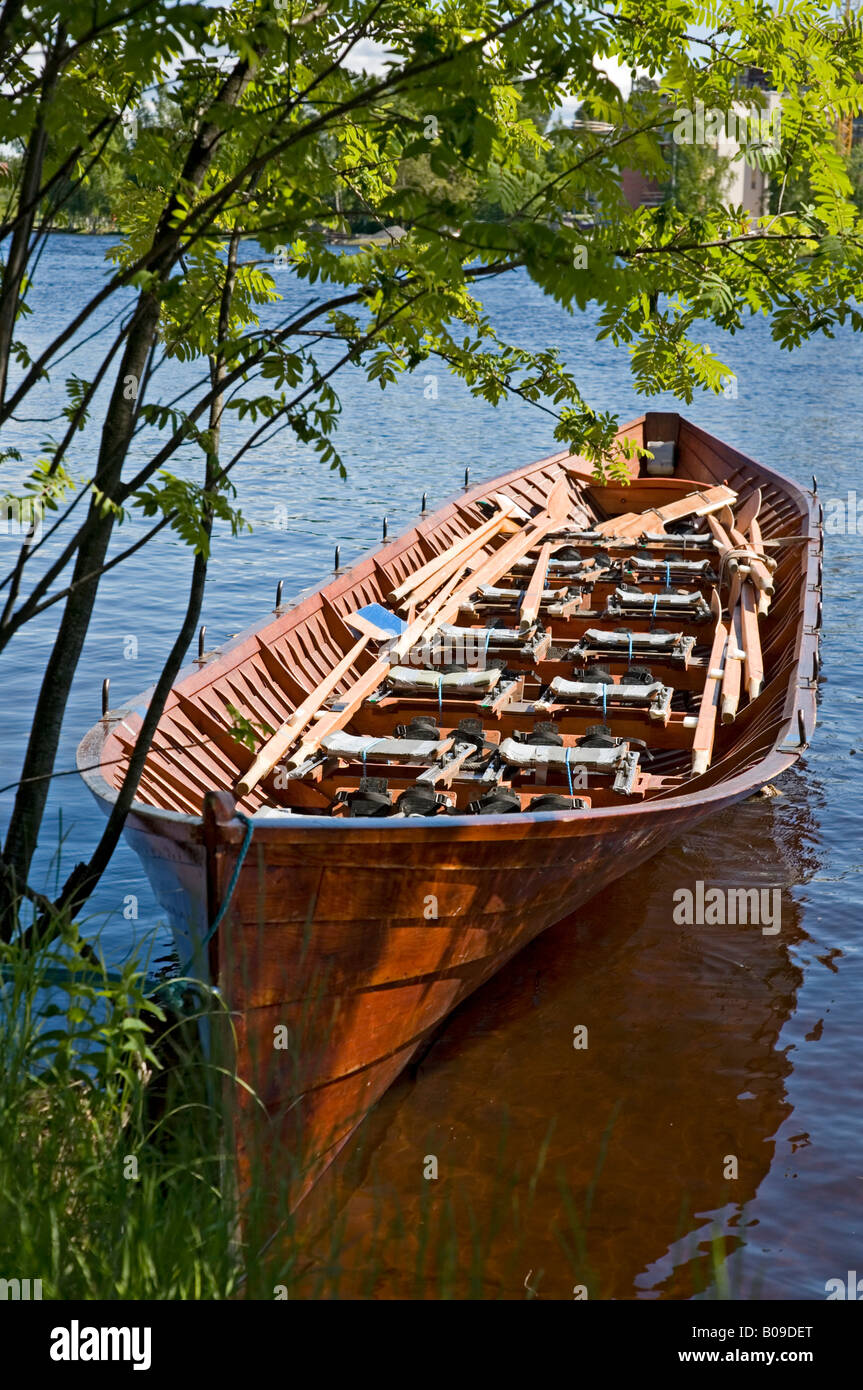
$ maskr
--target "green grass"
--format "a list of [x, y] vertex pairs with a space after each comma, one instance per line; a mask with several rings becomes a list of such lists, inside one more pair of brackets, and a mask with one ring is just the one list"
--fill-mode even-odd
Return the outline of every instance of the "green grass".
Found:
[[[238, 1216], [233, 1159], [220, 1098], [241, 1082], [204, 1061], [194, 1021], [175, 1021], [142, 992], [142, 977], [129, 968], [119, 979], [94, 970], [73, 927], [38, 953], [0, 945], [0, 1279], [41, 1279], [44, 1299], [324, 1299], [385, 1296], [420, 1299], [495, 1299], [521, 1286], [539, 1179], [545, 1168], [554, 1126], [550, 1127], [531, 1172], [514, 1169], [503, 1131], [490, 1181], [495, 1191], [480, 1220], [458, 1190], [446, 1193], [419, 1178], [419, 1201], [406, 1212], [391, 1187], [375, 1182], [374, 1134], [353, 1144], [351, 1162], [366, 1167], [364, 1190], [374, 1198], [360, 1248], [348, 1242], [346, 1219], [337, 1202], [318, 1203], [313, 1220], [294, 1218], [268, 1172]], [[561, 1177], [558, 1243], [576, 1286], [601, 1299], [601, 1279], [591, 1266], [586, 1238], [593, 1201], [615, 1119], [611, 1119], [588, 1191], [578, 1203]], [[716, 1233], [690, 1259], [695, 1295], [735, 1299], [742, 1291], [729, 1285], [725, 1242]], [[532, 1270], [523, 1297], [555, 1297], [541, 1270]], [[51, 981], [72, 971], [62, 989]]]
[[[128, 970], [118, 982], [93, 973], [69, 932], [66, 940], [34, 955], [10, 945], [0, 955], [5, 980], [0, 1001], [0, 1273], [7, 1278], [41, 1278], [44, 1298], [182, 1299], [231, 1297], [249, 1275], [242, 1245], [237, 1243], [220, 1115], [209, 1101], [206, 1070], [188, 1035], [188, 1025], [171, 1024], [160, 1008], [141, 993], [141, 977]], [[175, 1047], [177, 1065], [164, 1072], [151, 1045], [157, 1032]], [[73, 965], [70, 985], [46, 990], [44, 981]]]

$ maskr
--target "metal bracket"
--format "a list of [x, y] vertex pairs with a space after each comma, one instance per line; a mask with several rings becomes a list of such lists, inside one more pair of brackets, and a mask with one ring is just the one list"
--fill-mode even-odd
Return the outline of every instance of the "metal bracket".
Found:
[[797, 720], [799, 739], [798, 744], [792, 745], [785, 743], [780, 746], [779, 751], [785, 753], [800, 753], [809, 747], [809, 740], [807, 736], [806, 724], [804, 711], [798, 707], [797, 712]]

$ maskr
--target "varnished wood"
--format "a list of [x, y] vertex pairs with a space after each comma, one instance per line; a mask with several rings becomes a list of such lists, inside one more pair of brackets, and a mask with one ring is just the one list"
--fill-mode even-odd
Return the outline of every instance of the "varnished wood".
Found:
[[[810, 733], [815, 721], [814, 663], [818, 622], [816, 505], [801, 489], [675, 415], [653, 412], [621, 431], [639, 446], [656, 439], [676, 442], [676, 477], [639, 479], [637, 462], [630, 465], [631, 487], [596, 488], [588, 462], [563, 453], [475, 487], [292, 607], [243, 634], [212, 660], [183, 672], [166, 704], [127, 827], [187, 960], [224, 904], [246, 833], [230, 792], [252, 768], [257, 754], [234, 738], [228, 702], [249, 719], [281, 730], [311, 698], [320, 717], [305, 728], [304, 752], [317, 752], [328, 729], [382, 738], [421, 711], [437, 718], [441, 740], [452, 738], [462, 717], [481, 717], [488, 743], [531, 732], [539, 693], [555, 676], [574, 677], [563, 653], [589, 628], [615, 628], [603, 612], [613, 585], [598, 581], [569, 616], [538, 615], [548, 634], [536, 660], [512, 659], [521, 681], [513, 699], [495, 689], [488, 701], [430, 694], [369, 700], [389, 667], [358, 651], [333, 686], [337, 708], [320, 708], [320, 693], [351, 649], [350, 614], [399, 590], [409, 597], [423, 568], [440, 559], [441, 590], [416, 603], [409, 646], [432, 620], [483, 625], [459, 611], [458, 585], [525, 586], [511, 567], [532, 554], [535, 580], [554, 532], [629, 515], [635, 535], [618, 551], [612, 535], [576, 546], [580, 554], [679, 554], [720, 564], [717, 549], [675, 538], [641, 545], [637, 535], [694, 490], [739, 494], [738, 527], [757, 555], [775, 555], [774, 602], [759, 624], [754, 584], [723, 574], [722, 598], [747, 662], [734, 721], [717, 722], [718, 699], [733, 700], [734, 679], [708, 675], [723, 657], [725, 625], [679, 617], [653, 622], [649, 610], [623, 624], [641, 635], [660, 626], [696, 639], [687, 668], [634, 656], [676, 692], [668, 723], [652, 720], [645, 708], [608, 707], [605, 717], [617, 738], [645, 741], [649, 748], [630, 796], [614, 792], [610, 777], [592, 779], [585, 811], [482, 816], [465, 812], [481, 789], [461, 763], [435, 782], [461, 812], [456, 817], [356, 819], [330, 808], [336, 788], [358, 786], [361, 775], [389, 777], [394, 796], [414, 785], [423, 767], [388, 769], [373, 757], [324, 764], [308, 779], [281, 787], [271, 771], [247, 791], [237, 809], [252, 817], [252, 839], [221, 926], [197, 964], [230, 1009], [227, 1029], [209, 1028], [210, 1043], [238, 1047], [229, 1063], [260, 1098], [231, 1085], [241, 1176], [274, 1191], [284, 1183], [297, 1202], [382, 1093], [451, 1010], [536, 935], [705, 816], [739, 800], [790, 766], [797, 754], [799, 710]], [[93, 792], [107, 807], [117, 792], [138, 733], [147, 694], [90, 730], [78, 759]], [[571, 747], [602, 719], [601, 706], [556, 704], [544, 715]], [[542, 791], [566, 794], [565, 773], [511, 778], [522, 808]], [[476, 538], [487, 519], [478, 503], [510, 499], [514, 516], [487, 545]], [[693, 782], [690, 765], [702, 715], [709, 766]], [[629, 664], [624, 656], [606, 663], [620, 684]], [[502, 610], [501, 624], [518, 629], [518, 605]], [[566, 588], [560, 576], [546, 575], [535, 590]], [[690, 592], [710, 593], [708, 584], [693, 576]], [[441, 558], [460, 545], [455, 567]]]

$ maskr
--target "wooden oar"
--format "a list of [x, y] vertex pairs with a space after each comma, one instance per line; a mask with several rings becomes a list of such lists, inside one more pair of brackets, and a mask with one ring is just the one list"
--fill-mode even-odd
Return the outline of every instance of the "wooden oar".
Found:
[[720, 522], [710, 514], [707, 518], [708, 525], [722, 555], [728, 557], [725, 563], [729, 573], [734, 576], [739, 567], [739, 561], [733, 554], [734, 547], [731, 540]]
[[735, 602], [730, 609], [730, 619], [721, 694], [721, 719], [723, 723], [732, 723], [736, 716], [740, 699], [742, 680], [742, 664], [745, 656], [741, 642], [741, 616], [739, 603]]
[[483, 584], [493, 585], [532, 549], [543, 541], [548, 532], [561, 525], [568, 513], [570, 502], [566, 477], [561, 477], [548, 494], [546, 511], [533, 518], [530, 525], [525, 527], [490, 556], [483, 559], [476, 557], [467, 564], [472, 580], [472, 589], [464, 595], [466, 599]]
[[484, 544], [499, 532], [505, 520], [520, 510], [515, 503], [497, 493], [500, 503], [499, 513], [469, 532], [415, 571], [387, 597], [395, 606], [410, 594], [415, 602], [416, 591], [428, 580], [442, 571], [452, 570], [461, 556]]
[[[471, 544], [466, 546], [453, 558], [409, 592], [407, 598], [394, 601], [394, 605], [402, 612], [410, 612], [430, 598], [449, 578], [457, 572], [463, 570], [466, 564], [478, 556], [484, 558], [494, 552], [488, 548], [492, 541], [501, 536], [510, 520], [508, 516], [503, 518], [501, 524], [496, 531], [481, 537]], [[516, 525], [516, 531], [520, 532], [521, 528]]]
[[417, 610], [457, 573], [464, 571], [467, 562], [480, 552], [486, 553], [485, 537], [481, 537], [478, 541], [465, 547], [460, 553], [423, 580], [403, 598], [392, 598], [392, 605], [402, 614], [409, 615], [409, 621], [413, 621], [417, 614]]
[[[753, 547], [760, 555], [764, 556], [764, 563], [772, 576], [777, 567], [777, 561], [772, 557], [766, 555], [760, 527], [756, 518], [753, 518], [750, 523], [749, 531]], [[763, 589], [758, 596], [757, 613], [759, 617], [765, 616], [769, 609], [774, 588], [769, 591]]]
[[759, 515], [762, 499], [761, 489], [756, 489], [742, 504], [738, 511], [736, 525], [738, 530], [745, 534], [749, 529], [751, 524]]
[[[435, 597], [420, 617], [410, 624], [397, 640], [387, 657], [378, 659], [340, 698], [339, 709], [325, 713], [318, 719], [312, 736], [306, 738], [299, 749], [289, 760], [292, 766], [298, 766], [314, 754], [320, 746], [323, 738], [341, 728], [351, 719], [365, 699], [376, 690], [392, 666], [397, 665], [415, 643], [430, 632], [438, 623], [446, 621], [457, 610], [464, 578], [460, 573], [452, 577], [442, 592]], [[305, 723], [309, 725], [318, 712], [314, 710]]]
[[311, 737], [306, 739], [289, 760], [296, 767], [316, 752], [324, 737], [347, 724], [368, 696], [374, 692], [389, 672], [422, 636], [428, 636], [439, 624], [449, 621], [482, 583], [494, 583], [566, 516], [569, 506], [569, 495], [566, 479], [562, 476], [549, 492], [546, 511], [538, 516], [517, 536], [508, 541], [494, 554], [480, 563], [475, 559], [467, 563], [467, 574], [457, 573], [399, 638], [387, 658], [380, 659], [341, 697], [340, 708], [320, 718]]
[[752, 518], [748, 528], [752, 546], [757, 553], [764, 556], [764, 563], [770, 572], [774, 573], [777, 567], [777, 561], [771, 556], [766, 555], [760, 526], [756, 518]]
[[732, 528], [730, 534], [732, 540], [737, 547], [745, 551], [747, 558], [745, 562], [749, 564], [751, 577], [755, 585], [766, 594], [773, 595], [774, 587], [771, 575], [764, 562], [757, 556], [755, 551], [739, 529]]
[[251, 766], [236, 783], [236, 794], [238, 800], [248, 795], [254, 788], [276, 765], [317, 710], [347, 673], [371, 642], [388, 639], [391, 634], [355, 614], [345, 619], [346, 624], [361, 634], [358, 640], [298, 707], [290, 717], [262, 746]]
[[525, 631], [533, 626], [538, 618], [552, 549], [552, 542], [544, 542], [524, 597], [519, 614], [519, 630]]
[[692, 745], [692, 775], [699, 776], [706, 772], [711, 762], [715, 731], [716, 717], [723, 674], [722, 663], [727, 641], [727, 630], [722, 621], [722, 607], [715, 588], [711, 597], [711, 609], [715, 618], [715, 629], [708, 669]]
[[756, 608], [755, 588], [752, 584], [746, 580], [741, 587], [742, 646], [745, 652], [744, 671], [747, 690], [750, 701], [755, 700], [760, 692], [764, 677], [763, 661]]
[[[745, 553], [735, 557], [735, 563], [742, 561], [749, 566], [753, 582], [763, 595], [772, 596], [774, 586], [771, 577], [771, 566], [775, 570], [775, 561], [768, 562], [759, 554], [761, 536], [756, 517], [752, 516], [748, 524], [754, 527], [759, 540], [759, 546], [755, 547], [744, 535], [746, 527], [735, 523], [734, 516], [731, 508], [727, 506], [720, 511], [718, 519], [726, 530], [731, 541], [736, 549]], [[759, 598], [759, 614], [763, 610]], [[769, 604], [764, 603], [764, 612]], [[760, 505], [760, 490], [758, 496]]]

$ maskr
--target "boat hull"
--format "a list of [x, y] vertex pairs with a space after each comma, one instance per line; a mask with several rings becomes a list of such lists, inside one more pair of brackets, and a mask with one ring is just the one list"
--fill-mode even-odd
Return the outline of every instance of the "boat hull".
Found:
[[[273, 701], [291, 678], [286, 652], [307, 687], [318, 678], [327, 628], [338, 635], [338, 610], [381, 599], [383, 566], [391, 583], [421, 560], [422, 527], [399, 539], [286, 612], [237, 638], [211, 665], [182, 676], [170, 710], [172, 737], [188, 732], [190, 709], [207, 735], [187, 788], [166, 759], [155, 763], [151, 782], [170, 798], [203, 799], [202, 815], [135, 802], [126, 831], [172, 924], [180, 959], [219, 991], [227, 1013], [207, 1040], [245, 1085], [230, 1084], [236, 1143], [245, 1189], [268, 1194], [287, 1186], [292, 1206], [302, 1198], [374, 1104], [444, 1019], [536, 935], [567, 916], [703, 818], [735, 803], [785, 771], [799, 756], [815, 723], [821, 548], [820, 508], [815, 497], [674, 416], [656, 414], [623, 429], [644, 439], [674, 438], [686, 463], [685, 476], [764, 489], [766, 534], [788, 535], [788, 547], [778, 550], [777, 595], [763, 629], [768, 678], [758, 698], [742, 710], [730, 731], [720, 728], [712, 767], [690, 790], [677, 784], [642, 804], [538, 814], [368, 820], [305, 815], [237, 815], [233, 797], [217, 788], [225, 751], [207, 701], [220, 680], [232, 699], [257, 685]], [[116, 792], [109, 779], [145, 696], [100, 722], [82, 742], [78, 761], [94, 794], [107, 807]], [[559, 455], [492, 482], [445, 506], [423, 526], [447, 536], [475, 499], [508, 485], [525, 504], [547, 492], [562, 461], [589, 478], [589, 467]]]
[[[300, 832], [266, 823], [256, 828], [219, 932], [218, 945], [197, 962], [196, 973], [209, 977], [230, 1008], [230, 1027], [223, 1031], [224, 1060], [255, 1093], [232, 1088], [243, 1186], [274, 1191], [288, 1185], [292, 1206], [301, 1200], [371, 1108], [449, 1014], [537, 935], [576, 910], [622, 874], [631, 873], [687, 828], [753, 792], [750, 779], [739, 779], [696, 807], [667, 805], [638, 820], [617, 811], [598, 817], [537, 817], [529, 828], [515, 816], [489, 834], [481, 824], [466, 828], [415, 821], [394, 838], [384, 825], [368, 822], [307, 824]], [[175, 824], [131, 823], [129, 835], [171, 920], [180, 954], [202, 938], [209, 900], [223, 901], [241, 849], [243, 826], [220, 818], [217, 804], [208, 806], [200, 846], [178, 845]]]

